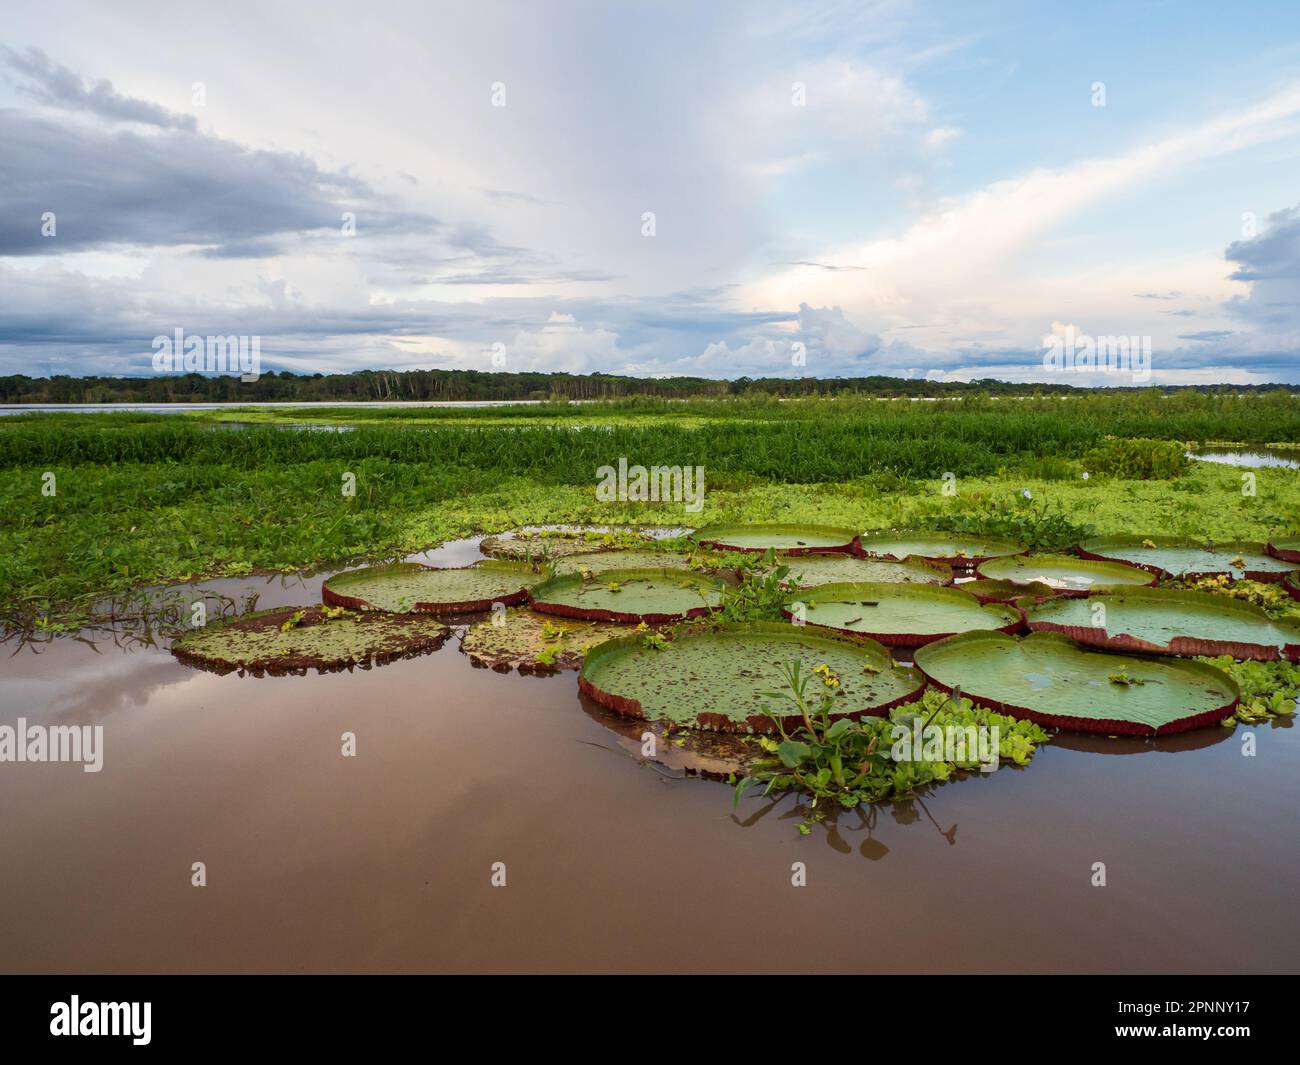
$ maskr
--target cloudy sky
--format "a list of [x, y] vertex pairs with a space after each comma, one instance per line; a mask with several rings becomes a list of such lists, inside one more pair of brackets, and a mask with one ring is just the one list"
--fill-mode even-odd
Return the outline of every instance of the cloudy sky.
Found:
[[[0, 32], [0, 373], [151, 374], [152, 337], [170, 333], [260, 335], [264, 369], [457, 368], [734, 376], [862, 375], [1062, 381], [1042, 368], [1045, 335], [1150, 336], [1155, 383], [1300, 381], [1300, 8], [1286, 3], [679, 3], [459, 2], [66, 3], [7, 0]], [[1067, 383], [1126, 383], [1077, 373]]]

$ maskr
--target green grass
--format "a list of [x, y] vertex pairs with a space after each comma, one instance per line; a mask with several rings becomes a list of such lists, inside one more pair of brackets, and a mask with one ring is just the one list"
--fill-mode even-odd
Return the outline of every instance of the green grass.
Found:
[[[344, 411], [360, 428], [344, 433], [287, 431], [273, 426], [221, 430], [195, 414], [28, 415], [0, 420], [0, 612], [12, 623], [83, 616], [95, 597], [154, 582], [402, 556], [454, 537], [541, 522], [686, 523], [796, 520], [861, 528], [924, 526], [1016, 537], [1045, 548], [1063, 548], [1090, 532], [1127, 532], [1253, 539], [1300, 530], [1300, 479], [1293, 470], [1257, 470], [1257, 495], [1242, 496], [1242, 471], [1200, 463], [1173, 480], [1080, 479], [1082, 457], [1112, 436], [1173, 440], [1300, 441], [1300, 402], [1289, 398], [1119, 394], [1042, 400], [989, 399], [934, 403], [889, 402], [859, 398], [813, 401], [633, 402], [449, 411]], [[622, 457], [648, 465], [704, 465], [705, 511], [686, 515], [679, 504], [597, 503], [596, 468]], [[1126, 469], [1149, 475], [1173, 470], [1125, 451]], [[290, 423], [327, 421], [326, 410], [270, 414]], [[942, 473], [956, 473], [956, 496], [942, 495]], [[339, 490], [346, 472], [356, 474], [356, 497]], [[54, 497], [40, 492], [46, 471], [57, 477]]]

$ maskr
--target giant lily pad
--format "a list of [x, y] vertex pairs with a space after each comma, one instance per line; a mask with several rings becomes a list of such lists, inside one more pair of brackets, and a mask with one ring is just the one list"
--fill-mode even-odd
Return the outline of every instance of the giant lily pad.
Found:
[[1283, 585], [1284, 591], [1294, 599], [1300, 600], [1300, 574], [1291, 573], [1284, 578]]
[[878, 559], [859, 558], [852, 555], [835, 553], [806, 555], [793, 558], [778, 557], [777, 562], [789, 567], [786, 583], [795, 587], [811, 587], [833, 583], [874, 582], [944, 585], [951, 582], [952, 572], [949, 567], [916, 558], [910, 558], [901, 562]]
[[1282, 656], [1292, 661], [1300, 661], [1300, 624], [1272, 620], [1264, 610], [1242, 601], [1202, 592], [1143, 588], [1096, 594], [1086, 599], [1059, 599], [1027, 607], [1026, 616], [1030, 629], [1060, 632], [1081, 643], [1108, 649], [1194, 657], [1228, 655], [1238, 659], [1275, 660]]
[[654, 541], [684, 534], [690, 529], [655, 527], [604, 526], [562, 526], [553, 528], [527, 527], [484, 538], [480, 543], [480, 551], [490, 556], [521, 561], [553, 560], [571, 555], [625, 549], [653, 549]]
[[790, 555], [802, 555], [820, 552], [847, 552], [851, 550], [855, 534], [852, 529], [806, 524], [735, 524], [709, 526], [696, 531], [695, 538], [702, 546], [723, 550], [746, 552], [762, 552], [770, 549]]
[[530, 604], [538, 611], [572, 618], [618, 622], [644, 622], [655, 624], [704, 616], [719, 606], [720, 595], [713, 578], [687, 571], [662, 569], [613, 569], [587, 579], [580, 574], [556, 576], [529, 589]]
[[958, 583], [956, 587], [975, 596], [978, 601], [984, 604], [995, 603], [1011, 603], [1026, 599], [1034, 600], [1054, 597], [1060, 593], [1047, 585], [1037, 582], [1018, 584], [1008, 580], [975, 579]]
[[618, 636], [628, 635], [629, 625], [604, 622], [583, 621], [542, 614], [528, 609], [511, 609], [469, 626], [461, 641], [461, 649], [475, 666], [491, 668], [501, 673], [516, 669], [525, 673], [549, 673], [565, 669], [577, 669], [590, 648]]
[[668, 551], [638, 550], [615, 550], [574, 554], [557, 558], [553, 564], [555, 575], [589, 572], [598, 573], [608, 569], [692, 569], [692, 556]]
[[983, 605], [975, 597], [959, 588], [860, 582], [819, 586], [796, 593], [787, 600], [786, 617], [797, 617], [796, 604], [803, 603], [806, 624], [847, 634], [869, 637], [889, 646], [914, 647], [970, 630], [993, 629], [1004, 632], [1017, 631], [1023, 623], [1018, 608], [1002, 604]]
[[1283, 561], [1268, 554], [1265, 543], [1235, 541], [1216, 544], [1203, 544], [1187, 540], [1165, 537], [1112, 536], [1087, 541], [1074, 550], [1082, 558], [1128, 562], [1160, 575], [1191, 579], [1221, 575], [1264, 582], [1278, 582], [1289, 572], [1300, 570], [1300, 564]]
[[1296, 537], [1274, 538], [1267, 545], [1267, 550], [1270, 555], [1285, 561], [1295, 563], [1300, 563], [1300, 538]]
[[805, 674], [811, 674], [808, 693], [819, 706], [821, 692], [832, 693], [836, 706], [832, 718], [883, 714], [920, 696], [924, 685], [917, 671], [896, 666], [885, 648], [876, 643], [778, 623], [735, 623], [701, 627], [674, 637], [666, 649], [657, 649], [636, 636], [609, 641], [588, 651], [578, 680], [581, 690], [602, 705], [631, 717], [668, 720], [686, 726], [733, 731], [772, 731], [774, 727], [762, 709], [766, 704], [793, 727], [796, 722], [788, 704], [774, 694], [788, 690], [780, 666], [798, 658]]
[[1118, 585], [1149, 586], [1157, 580], [1151, 573], [1139, 567], [1120, 562], [1100, 561], [1053, 555], [1020, 555], [989, 560], [978, 566], [977, 573], [983, 578], [1008, 581], [1020, 585], [1044, 585], [1058, 593], [1067, 596], [1086, 595], [1093, 587]]
[[1027, 549], [1024, 545], [1009, 541], [973, 536], [933, 532], [909, 532], [879, 531], [861, 534], [857, 541], [857, 551], [865, 557], [886, 558], [901, 560], [912, 554], [932, 562], [939, 562], [962, 568], [972, 568], [992, 558], [1023, 553]]
[[916, 664], [933, 684], [951, 692], [955, 687], [976, 703], [1044, 725], [1079, 731], [1113, 734], [1162, 735], [1217, 723], [1234, 712], [1241, 694], [1235, 682], [1223, 672], [1203, 663], [1174, 658], [1140, 658], [1086, 650], [1059, 633], [1034, 632], [1022, 640], [994, 632], [970, 632], [925, 646], [916, 652]]
[[431, 568], [415, 563], [400, 563], [348, 571], [334, 575], [322, 584], [322, 598], [326, 604], [354, 609], [392, 612], [451, 613], [489, 610], [496, 601], [509, 606], [526, 601], [525, 585], [542, 579], [525, 564], [496, 560], [486, 560], [464, 568]]
[[181, 661], [222, 674], [237, 670], [273, 674], [302, 673], [312, 667], [322, 672], [380, 664], [398, 658], [426, 653], [440, 646], [450, 629], [432, 618], [374, 613], [358, 613], [330, 607], [299, 608], [291, 606], [264, 610], [213, 623], [175, 640], [170, 651]]

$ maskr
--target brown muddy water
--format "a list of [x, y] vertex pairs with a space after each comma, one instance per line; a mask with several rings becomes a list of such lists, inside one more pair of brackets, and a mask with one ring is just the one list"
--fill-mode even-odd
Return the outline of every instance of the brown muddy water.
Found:
[[[734, 816], [727, 785], [682, 774], [681, 765], [700, 756], [672, 748], [663, 765], [640, 758], [640, 730], [580, 698], [573, 672], [540, 678], [473, 668], [454, 638], [434, 654], [355, 673], [260, 678], [216, 675], [181, 666], [163, 647], [119, 646], [102, 633], [96, 643], [67, 639], [0, 651], [0, 723], [103, 725], [104, 765], [97, 775], [70, 764], [0, 763], [0, 968], [7, 972], [622, 971], [892, 972], [1295, 971], [1300, 929], [1296, 813], [1300, 792], [1300, 733], [1284, 725], [1205, 730], [1154, 742], [1059, 735], [1025, 767], [945, 784], [912, 801], [847, 812], [805, 838], [795, 828], [808, 812], [794, 803], [747, 798]], [[230, 596], [255, 586], [262, 606], [317, 601], [320, 579], [208, 582]], [[457, 565], [478, 557], [469, 540], [418, 558]], [[206, 863], [207, 887], [191, 887], [192, 863]], [[342, 733], [356, 733], [356, 757], [341, 756]], [[805, 863], [807, 886], [792, 887], [792, 863]], [[1094, 862], [1105, 862], [1107, 886], [1092, 887]], [[506, 886], [490, 885], [495, 862], [506, 863]], [[1242, 736], [1254, 731], [1257, 756], [1243, 757]]]

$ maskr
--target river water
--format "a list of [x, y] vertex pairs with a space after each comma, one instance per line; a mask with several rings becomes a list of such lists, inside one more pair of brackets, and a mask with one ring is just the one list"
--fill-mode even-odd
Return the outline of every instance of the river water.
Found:
[[[104, 726], [104, 769], [95, 775], [75, 765], [0, 763], [0, 962], [5, 971], [755, 971], [783, 973], [850, 971], [1293, 971], [1300, 940], [1295, 814], [1300, 797], [1300, 733], [1283, 723], [1231, 732], [1217, 727], [1154, 742], [1059, 735], [1025, 767], [941, 785], [918, 799], [840, 815], [805, 838], [795, 828], [808, 812], [792, 802], [746, 798], [735, 816], [726, 784], [682, 775], [688, 755], [673, 751], [662, 766], [640, 758], [639, 729], [582, 699], [573, 672], [540, 678], [473, 668], [453, 637], [435, 654], [356, 673], [256, 678], [187, 669], [162, 648], [66, 639], [4, 650], [0, 721]], [[318, 601], [319, 579], [208, 582], [228, 595], [257, 586], [261, 606]], [[454, 565], [478, 558], [472, 540], [419, 557]], [[191, 887], [192, 863], [206, 863], [207, 887]], [[343, 733], [356, 734], [356, 757], [341, 756]], [[495, 862], [505, 862], [506, 886], [490, 884]], [[806, 887], [791, 885], [794, 862], [806, 867]], [[1105, 863], [1106, 887], [1092, 886], [1096, 862]], [[1255, 734], [1257, 755], [1242, 755], [1246, 732]]]

